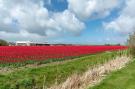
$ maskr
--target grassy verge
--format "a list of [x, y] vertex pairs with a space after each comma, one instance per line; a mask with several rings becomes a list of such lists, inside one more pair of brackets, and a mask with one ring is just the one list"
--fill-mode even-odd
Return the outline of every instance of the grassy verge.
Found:
[[120, 70], [112, 73], [107, 76], [101, 83], [91, 88], [88, 89], [135, 89], [135, 60], [132, 61], [134, 62], [129, 63], [127, 66]]
[[75, 73], [81, 74], [81, 73], [85, 72], [89, 68], [95, 65], [104, 63], [114, 58], [119, 55], [123, 54], [123, 52], [104, 52], [106, 53], [102, 53], [95, 55], [91, 55], [83, 57], [77, 58], [77, 60], [69, 61], [71, 62], [65, 62], [67, 63], [57, 65], [57, 64], [54, 65], [37, 68], [27, 68], [23, 70], [16, 71], [9, 74], [5, 75], [0, 74], [0, 89], [33, 89], [33, 87], [37, 87], [38, 89], [42, 89], [43, 86], [45, 86], [47, 87], [52, 85], [56, 83], [58, 84], [64, 81], [70, 76]]

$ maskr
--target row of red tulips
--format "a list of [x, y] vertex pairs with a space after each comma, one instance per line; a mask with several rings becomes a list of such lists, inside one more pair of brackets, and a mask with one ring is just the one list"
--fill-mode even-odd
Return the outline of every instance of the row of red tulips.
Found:
[[0, 62], [3, 63], [4, 63], [21, 62], [29, 60], [40, 60], [57, 59], [61, 59], [75, 57], [85, 55], [101, 52], [108, 51], [119, 50], [128, 48], [125, 46], [15, 46], [11, 47], [7, 46], [2, 46], [4, 47], [0, 47]]

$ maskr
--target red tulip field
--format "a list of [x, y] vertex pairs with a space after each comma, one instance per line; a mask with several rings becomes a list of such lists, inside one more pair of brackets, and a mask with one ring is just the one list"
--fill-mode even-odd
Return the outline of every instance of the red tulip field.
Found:
[[12, 46], [14, 47], [7, 46], [4, 46], [0, 47], [0, 63], [7, 63], [22, 62], [30, 60], [38, 61], [38, 60], [42, 61], [40, 60], [58, 59], [63, 59], [75, 57], [80, 56], [91, 54], [93, 54], [106, 51], [110, 51], [126, 49], [128, 47], [122, 46]]
[[[101, 64], [105, 64], [109, 63], [114, 60], [119, 60], [115, 58], [122, 57], [122, 55], [124, 55], [128, 54], [128, 51], [127, 46], [1, 46], [0, 49], [0, 89], [66, 89], [64, 88], [53, 88], [54, 85], [59, 84], [63, 84], [65, 85], [65, 81], [71, 77], [74, 81], [75, 80], [74, 76], [72, 77], [73, 74], [77, 74], [77, 78], [75, 75], [76, 78], [81, 79], [88, 79], [85, 73], [86, 70], [86, 74], [88, 70], [88, 68], [92, 68]], [[126, 61], [122, 61], [118, 63], [115, 63], [115, 66], [122, 62], [122, 63]], [[84, 73], [85, 74], [85, 78], [81, 77]], [[68, 89], [72, 89], [70, 88], [65, 88]], [[116, 68], [113, 66], [112, 64], [113, 68]], [[69, 86], [68, 82], [66, 82]], [[95, 70], [94, 73], [96, 73]], [[88, 72], [88, 73], [92, 73], [90, 72]], [[96, 76], [92, 77], [95, 78], [95, 77]], [[79, 83], [81, 84], [79, 80]], [[48, 88], [43, 88], [46, 87]], [[74, 88], [77, 89], [79, 88]]]

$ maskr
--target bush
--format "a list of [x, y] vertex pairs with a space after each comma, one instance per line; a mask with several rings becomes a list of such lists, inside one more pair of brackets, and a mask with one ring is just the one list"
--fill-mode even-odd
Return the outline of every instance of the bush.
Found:
[[26, 89], [34, 89], [34, 88], [36, 85], [35, 79], [33, 78], [29, 78], [22, 80], [20, 84], [20, 85], [17, 86], [22, 86]]
[[128, 43], [128, 45], [130, 49], [130, 53], [134, 58], [135, 56], [135, 31], [133, 34], [129, 36]]
[[0, 46], [8, 46], [8, 42], [4, 40], [0, 39]]

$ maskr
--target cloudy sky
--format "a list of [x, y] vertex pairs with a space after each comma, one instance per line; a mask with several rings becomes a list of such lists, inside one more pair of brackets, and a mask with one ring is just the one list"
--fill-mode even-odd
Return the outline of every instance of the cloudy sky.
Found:
[[88, 44], [97, 44], [114, 43], [112, 44], [119, 43], [125, 43], [127, 38], [128, 38], [128, 35], [135, 31], [135, 10], [134, 12], [135, 4], [135, 0], [0, 0], [0, 39], [4, 39], [8, 41], [29, 41], [40, 42], [61, 43], [67, 43]]

